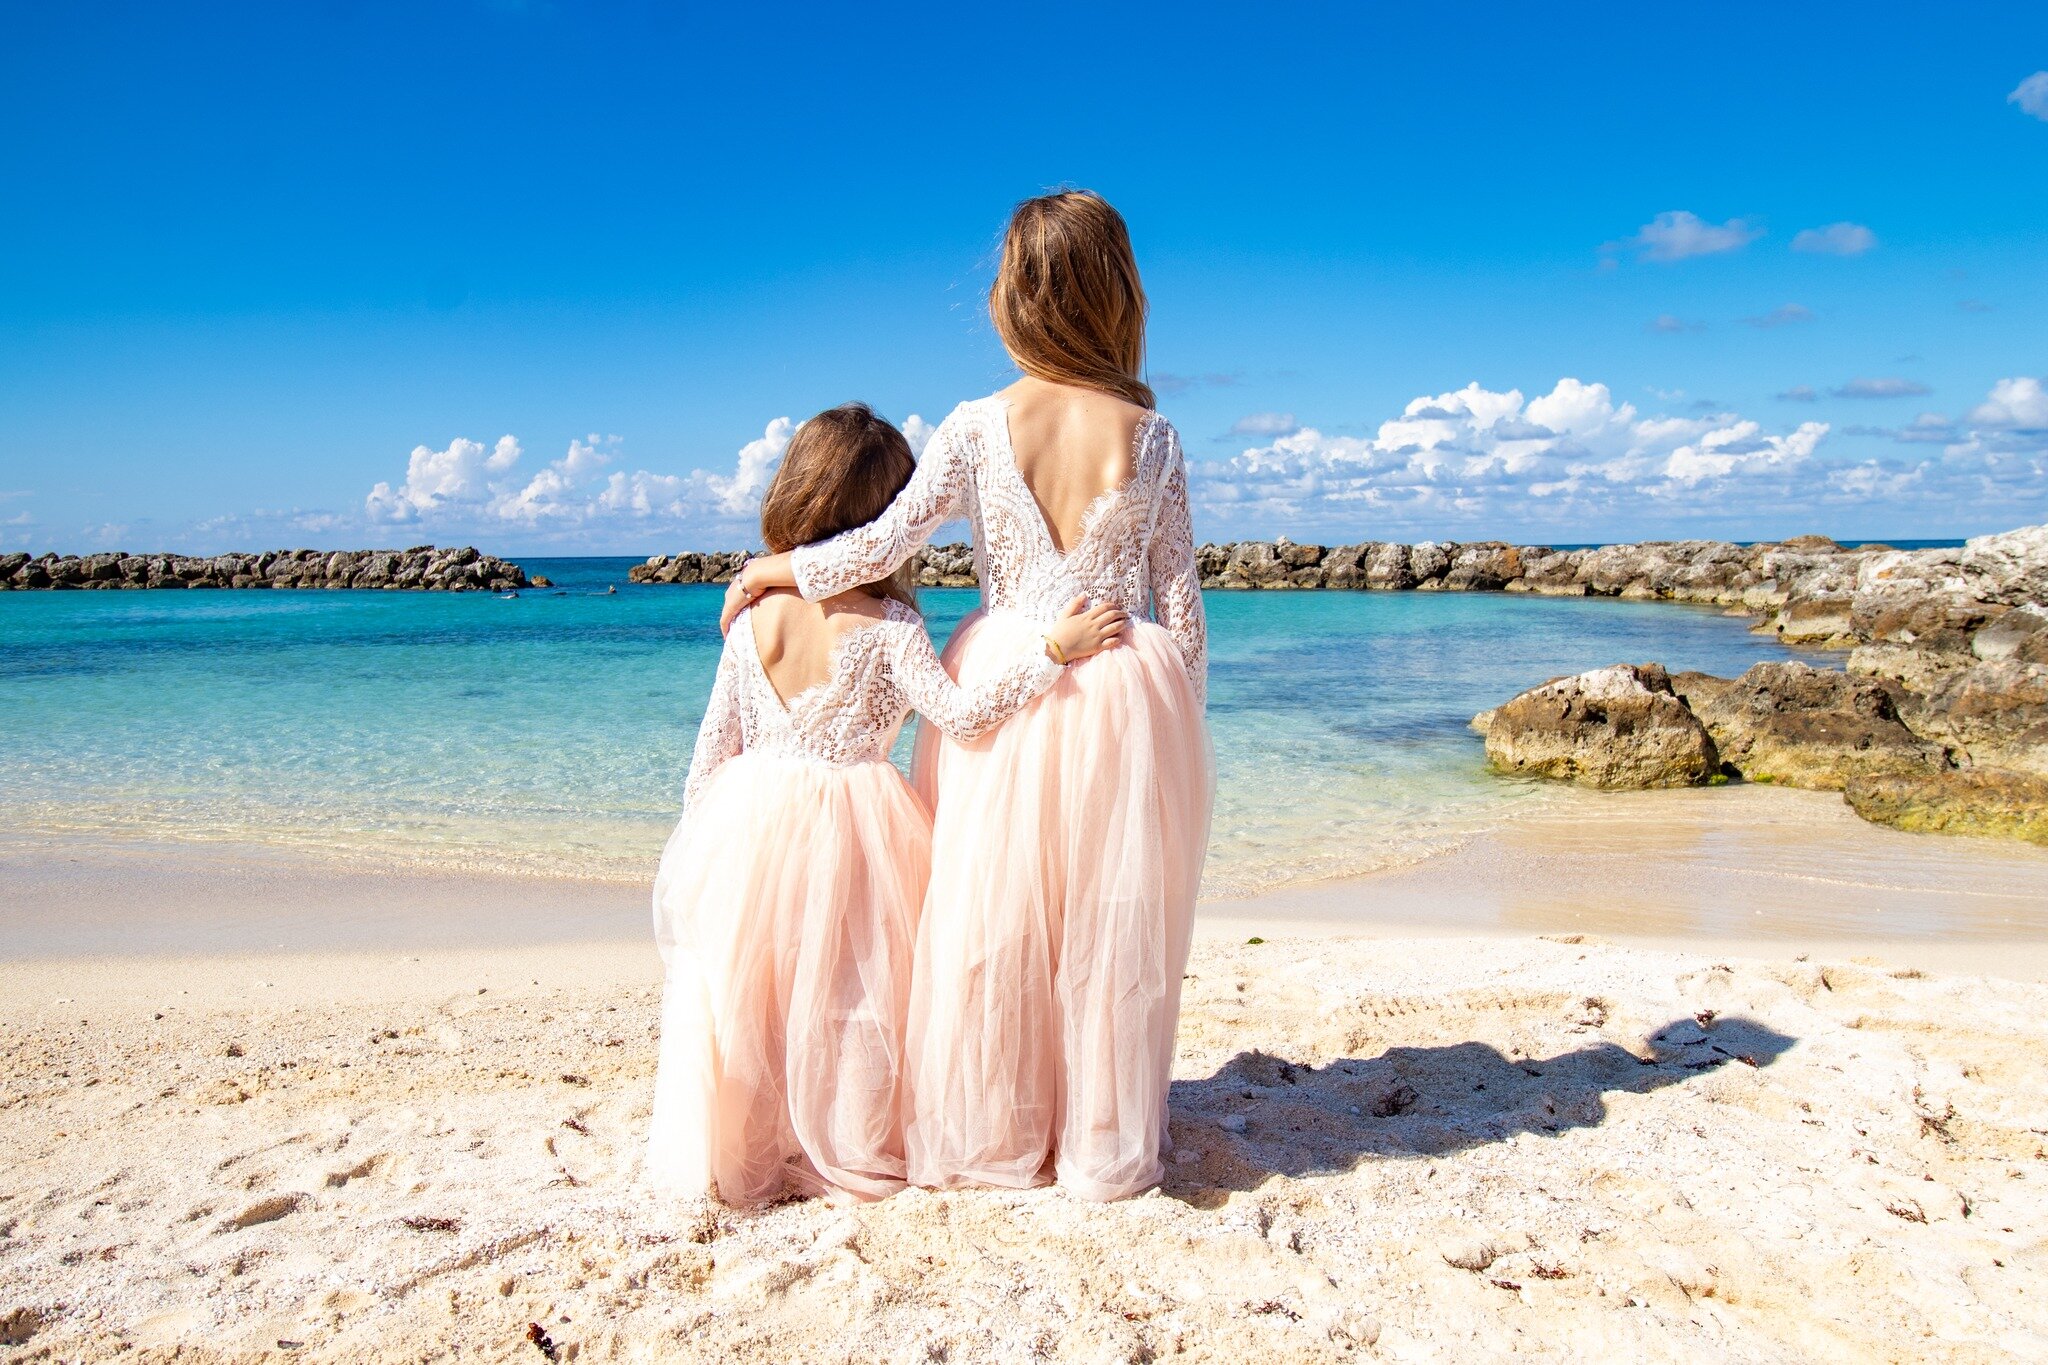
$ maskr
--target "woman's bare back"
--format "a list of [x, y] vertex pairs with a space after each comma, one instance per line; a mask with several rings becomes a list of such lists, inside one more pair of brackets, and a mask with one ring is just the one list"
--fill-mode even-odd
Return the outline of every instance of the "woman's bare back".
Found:
[[1100, 391], [1055, 384], [1027, 376], [997, 395], [1007, 402], [1009, 440], [1019, 473], [1035, 499], [1058, 551], [1066, 554], [1080, 538], [1087, 510], [1103, 495], [1127, 482], [1134, 475], [1136, 435], [1147, 412], [1128, 401]]

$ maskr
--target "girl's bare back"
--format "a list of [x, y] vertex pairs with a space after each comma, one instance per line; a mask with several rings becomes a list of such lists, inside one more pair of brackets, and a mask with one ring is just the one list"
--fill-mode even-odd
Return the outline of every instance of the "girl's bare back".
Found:
[[858, 589], [818, 603], [808, 603], [793, 591], [777, 590], [766, 594], [753, 605], [749, 619], [764, 674], [785, 705], [805, 691], [826, 681], [831, 675], [835, 646], [844, 635], [885, 618], [882, 600]]

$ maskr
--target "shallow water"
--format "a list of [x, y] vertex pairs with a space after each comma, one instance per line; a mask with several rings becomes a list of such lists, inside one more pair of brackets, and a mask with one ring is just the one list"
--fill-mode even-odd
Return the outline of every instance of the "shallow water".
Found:
[[[560, 586], [505, 600], [485, 595], [331, 592], [20, 593], [0, 595], [0, 788], [12, 831], [264, 842], [352, 859], [633, 879], [648, 876], [674, 815], [717, 652], [717, 588], [627, 585], [628, 559], [525, 561]], [[1729, 674], [1789, 651], [1715, 611], [1664, 604], [1483, 594], [1209, 593], [1212, 645], [1211, 715], [1220, 773], [1206, 894], [1229, 895], [1413, 861], [1553, 798], [1545, 789], [1487, 775], [1469, 716], [1551, 676], [1624, 660]], [[941, 638], [976, 601], [971, 590], [926, 591], [922, 603]]]

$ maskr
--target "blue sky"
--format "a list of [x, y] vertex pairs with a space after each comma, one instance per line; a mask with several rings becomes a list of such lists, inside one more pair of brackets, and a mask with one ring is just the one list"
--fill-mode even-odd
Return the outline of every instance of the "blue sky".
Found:
[[747, 542], [754, 500], [793, 418], [859, 396], [918, 431], [1010, 375], [980, 306], [1003, 216], [1016, 199], [1057, 183], [1096, 187], [1126, 213], [1154, 304], [1151, 373], [1194, 461], [1201, 534], [1578, 541], [1660, 535], [1904, 537], [1976, 534], [2048, 518], [2048, 47], [2048, 7], [1895, 5], [1058, 7], [790, 7], [460, 4], [2, 4], [0, 31], [0, 548], [211, 548], [472, 541], [501, 552], [640, 552]]

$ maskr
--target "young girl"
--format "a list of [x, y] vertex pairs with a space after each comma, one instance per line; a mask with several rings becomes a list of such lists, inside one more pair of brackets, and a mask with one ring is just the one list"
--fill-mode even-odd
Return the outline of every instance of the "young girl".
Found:
[[896, 569], [945, 521], [971, 517], [984, 608], [961, 625], [946, 649], [948, 670], [964, 684], [992, 676], [1078, 593], [1141, 616], [1115, 651], [1061, 679], [1040, 702], [980, 744], [919, 736], [919, 791], [934, 793], [933, 867], [915, 960], [906, 1075], [908, 1178], [920, 1185], [1030, 1186], [1052, 1176], [1076, 1195], [1103, 1200], [1134, 1194], [1160, 1181], [1179, 999], [1213, 798], [1213, 770], [1204, 713], [1207, 643], [1183, 452], [1142, 378], [1146, 300], [1123, 218], [1096, 194], [1068, 191], [1028, 200], [1013, 213], [989, 302], [993, 325], [1024, 378], [995, 395], [960, 405], [933, 435], [911, 483], [880, 517], [826, 541], [748, 563], [727, 597], [732, 612], [759, 593], [793, 585], [817, 601]]
[[[771, 593], [737, 617], [727, 638], [687, 779], [684, 814], [667, 845], [654, 886], [654, 923], [667, 971], [648, 1168], [656, 1183], [749, 1206], [792, 1193], [836, 1192], [879, 1199], [905, 1182], [900, 1091], [914, 935], [930, 867], [930, 816], [887, 757], [899, 727], [912, 707], [950, 736], [970, 742], [1027, 704], [1062, 676], [1065, 666], [1116, 641], [1125, 613], [1077, 600], [977, 688], [961, 690], [941, 668], [902, 572], [809, 602], [792, 593]], [[916, 468], [904, 436], [862, 404], [847, 404], [812, 417], [793, 437], [762, 508], [762, 537], [777, 552], [861, 525], [883, 512]]]

